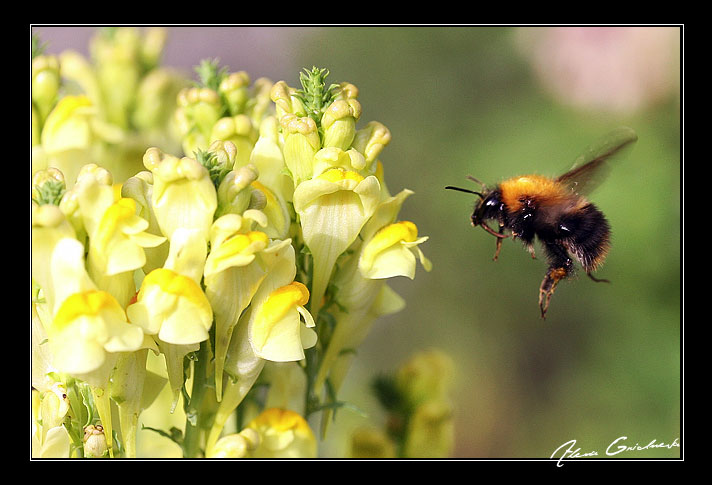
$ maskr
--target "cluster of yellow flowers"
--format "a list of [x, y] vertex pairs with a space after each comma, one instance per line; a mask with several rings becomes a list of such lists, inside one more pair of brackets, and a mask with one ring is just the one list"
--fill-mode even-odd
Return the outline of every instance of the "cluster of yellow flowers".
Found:
[[[400, 310], [404, 302], [385, 282], [394, 276], [414, 277], [418, 259], [428, 271], [431, 265], [418, 246], [426, 241], [413, 222], [397, 219], [409, 189], [392, 195], [386, 187], [379, 155], [391, 137], [386, 127], [376, 121], [357, 128], [361, 113], [356, 87], [347, 83], [325, 87], [326, 70], [316, 69], [302, 73], [300, 90], [262, 78], [252, 83], [245, 72], [228, 73], [211, 60], [197, 68], [202, 84], [193, 86], [157, 64], [164, 37], [161, 30], [150, 30], [142, 36], [133, 28], [100, 33], [92, 47], [93, 63], [72, 52], [57, 57], [39, 54], [33, 58], [32, 236], [33, 456], [136, 456], [135, 438], [141, 412], [151, 403], [145, 382], [167, 382], [173, 392], [173, 409], [182, 399], [187, 418], [185, 430], [172, 438], [181, 445], [185, 456], [230, 457], [316, 457], [316, 438], [306, 421], [318, 411], [329, 413], [356, 349], [377, 317]], [[268, 381], [271, 407], [262, 408], [240, 432], [226, 432], [226, 424], [258, 381]], [[148, 352], [164, 356], [165, 375], [155, 376], [145, 368]], [[280, 386], [298, 369], [303, 378]], [[119, 423], [112, 423], [112, 409], [118, 410]]]

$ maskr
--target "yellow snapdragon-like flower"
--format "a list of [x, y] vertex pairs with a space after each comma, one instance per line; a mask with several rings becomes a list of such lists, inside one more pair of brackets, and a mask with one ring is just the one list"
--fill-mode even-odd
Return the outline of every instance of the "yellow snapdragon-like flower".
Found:
[[401, 221], [387, 226], [378, 231], [371, 240], [367, 242], [362, 251], [359, 262], [359, 268], [362, 275], [367, 278], [373, 279], [388, 278], [396, 276], [406, 276], [412, 280], [415, 275], [415, 262], [417, 256], [428, 272], [432, 267], [430, 262], [423, 254], [418, 245], [426, 241], [428, 237], [418, 237], [416, 225], [409, 221]]
[[91, 242], [93, 250], [102, 253], [97, 256], [103, 259], [103, 269], [106, 275], [110, 276], [119, 273], [134, 270], [143, 266], [146, 260], [143, 247], [154, 247], [164, 242], [165, 238], [145, 232], [149, 225], [148, 221], [136, 215], [136, 202], [130, 198], [121, 198], [108, 208], [101, 220]]
[[284, 156], [280, 144], [279, 124], [275, 116], [267, 116], [261, 121], [259, 129], [259, 137], [250, 155], [250, 163], [258, 170], [259, 176], [258, 181], [266, 186], [280, 198], [286, 201], [291, 201], [294, 185], [292, 180], [286, 172]]
[[54, 365], [64, 372], [75, 375], [88, 373], [100, 367], [105, 361], [107, 352], [113, 353], [137, 350], [143, 344], [143, 333], [140, 328], [129, 324], [123, 309], [109, 293], [97, 290], [90, 290], [76, 293], [64, 300], [47, 330], [50, 347], [54, 356]]
[[[300, 360], [304, 359], [304, 349], [316, 345], [316, 333], [312, 329], [315, 325], [313, 318], [305, 307], [309, 299], [309, 290], [302, 284], [295, 281], [290, 284], [274, 290], [258, 310], [248, 329], [249, 340], [256, 355], [264, 359], [280, 362]], [[302, 325], [300, 314], [304, 321]]]
[[71, 446], [71, 439], [67, 430], [62, 424], [69, 409], [69, 405], [64, 386], [59, 383], [55, 383], [50, 390], [43, 392], [32, 388], [32, 421], [31, 425], [32, 433], [32, 458], [69, 458]]
[[318, 176], [299, 185], [294, 192], [294, 207], [300, 218], [305, 243], [311, 251], [314, 261], [311, 310], [316, 313], [322, 304], [322, 300], [336, 260], [356, 239], [363, 226], [376, 210], [380, 196], [380, 185], [376, 177], [372, 175], [365, 178], [355, 171], [334, 166]]
[[256, 458], [315, 458], [317, 454], [317, 444], [315, 436], [305, 419], [296, 412], [284, 409], [274, 408], [269, 408], [249, 423], [248, 427], [257, 431], [260, 437], [260, 444], [250, 455]]
[[217, 207], [217, 195], [207, 169], [195, 160], [187, 157], [180, 158], [162, 153], [158, 148], [149, 148], [143, 158], [145, 167], [152, 171], [154, 176], [152, 198], [152, 203], [155, 216], [163, 235], [171, 239], [174, 232], [180, 228], [200, 232], [207, 241], [214, 214]]
[[132, 323], [142, 328], [148, 335], [156, 335], [164, 342], [182, 345], [198, 343], [208, 338], [208, 331], [212, 324], [212, 310], [209, 302], [200, 287], [193, 279], [166, 268], [159, 268], [146, 275], [137, 296], [137, 301], [126, 309]]

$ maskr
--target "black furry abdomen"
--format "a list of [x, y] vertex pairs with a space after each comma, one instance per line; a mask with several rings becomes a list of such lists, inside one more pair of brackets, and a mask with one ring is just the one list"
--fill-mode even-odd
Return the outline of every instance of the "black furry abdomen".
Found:
[[589, 203], [560, 217], [558, 224], [559, 237], [569, 253], [578, 260], [587, 272], [595, 270], [604, 260], [610, 247], [610, 227], [603, 213], [592, 204]]

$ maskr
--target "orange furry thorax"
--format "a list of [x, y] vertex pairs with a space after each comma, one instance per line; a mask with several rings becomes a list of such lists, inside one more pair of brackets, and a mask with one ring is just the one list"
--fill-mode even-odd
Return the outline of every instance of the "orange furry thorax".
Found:
[[510, 178], [500, 183], [499, 188], [501, 193], [502, 201], [510, 211], [516, 211], [520, 209], [524, 201], [528, 199], [533, 200], [540, 206], [560, 203], [563, 200], [572, 196], [572, 193], [567, 191], [564, 187], [555, 180], [548, 177], [537, 175], [526, 175]]

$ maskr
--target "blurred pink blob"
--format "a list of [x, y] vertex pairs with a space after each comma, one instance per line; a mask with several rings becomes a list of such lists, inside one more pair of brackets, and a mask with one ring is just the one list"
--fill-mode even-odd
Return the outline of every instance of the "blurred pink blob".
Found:
[[666, 98], [679, 90], [680, 62], [680, 29], [676, 27], [534, 27], [517, 30], [516, 42], [522, 52], [529, 61], [544, 87], [561, 102], [576, 107], [623, 113], [631, 113]]

